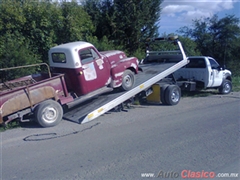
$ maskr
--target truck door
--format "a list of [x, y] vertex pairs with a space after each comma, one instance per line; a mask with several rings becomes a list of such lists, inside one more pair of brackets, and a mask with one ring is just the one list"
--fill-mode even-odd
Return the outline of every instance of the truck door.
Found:
[[80, 71], [80, 75], [79, 79], [80, 83], [82, 86], [82, 94], [86, 94], [102, 87], [106, 86], [108, 82], [110, 82], [109, 77], [110, 79], [110, 66], [106, 59], [102, 57], [98, 54], [94, 48], [90, 47], [88, 48], [79, 50], [79, 56], [82, 67]]
[[211, 66], [211, 70], [210, 75], [209, 86], [207, 87], [217, 87], [221, 85], [222, 81], [222, 70], [221, 72], [220, 66], [214, 59], [210, 58], [208, 58]]

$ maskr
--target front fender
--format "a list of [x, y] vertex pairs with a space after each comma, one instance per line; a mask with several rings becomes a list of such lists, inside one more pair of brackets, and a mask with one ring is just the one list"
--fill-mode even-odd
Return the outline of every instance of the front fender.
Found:
[[231, 75], [231, 71], [228, 70], [224, 70], [223, 74], [224, 73], [223, 79], [227, 79], [231, 81], [232, 81]]
[[112, 87], [114, 88], [118, 87], [122, 85], [122, 80], [123, 74], [126, 69], [130, 69], [132, 71], [136, 74], [137, 74], [139, 69], [138, 64], [138, 59], [134, 57], [129, 57], [131, 58], [125, 58], [120, 61], [112, 66], [111, 71], [112, 81]]

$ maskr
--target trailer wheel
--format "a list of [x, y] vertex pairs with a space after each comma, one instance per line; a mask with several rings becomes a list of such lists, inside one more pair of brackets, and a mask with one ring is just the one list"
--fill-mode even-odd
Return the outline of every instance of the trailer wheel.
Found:
[[166, 90], [165, 93], [165, 100], [167, 105], [175, 105], [179, 103], [181, 96], [181, 88], [180, 90], [179, 86], [175, 85], [169, 85]]
[[166, 90], [168, 88], [169, 84], [165, 84], [161, 86], [160, 93], [160, 99], [163, 105], [167, 105], [165, 98]]
[[43, 127], [51, 127], [56, 125], [60, 123], [62, 119], [63, 114], [63, 110], [60, 104], [57, 102], [53, 100], [46, 100], [38, 105], [35, 110], [35, 116], [38, 123]]
[[230, 81], [226, 79], [225, 79], [222, 84], [219, 88], [219, 93], [222, 94], [229, 94], [232, 90], [232, 85], [231, 81]]
[[125, 91], [127, 91], [131, 89], [132, 89], [132, 88], [134, 85], [135, 81], [135, 77], [134, 73], [130, 70], [125, 70], [123, 74], [122, 80], [122, 84], [121, 89]]

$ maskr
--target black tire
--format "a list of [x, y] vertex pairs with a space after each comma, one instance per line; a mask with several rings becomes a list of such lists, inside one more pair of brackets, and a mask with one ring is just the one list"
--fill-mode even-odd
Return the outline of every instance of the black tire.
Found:
[[43, 127], [51, 127], [55, 126], [61, 122], [63, 115], [63, 110], [60, 104], [57, 102], [53, 100], [46, 100], [38, 105], [35, 110], [35, 117], [38, 123]]
[[219, 88], [219, 93], [222, 94], [229, 94], [232, 90], [232, 85], [231, 81], [230, 81], [226, 79], [224, 80], [223, 81], [223, 82], [221, 86]]
[[180, 90], [179, 86], [175, 85], [169, 85], [165, 91], [165, 100], [167, 105], [175, 105], [179, 103], [181, 96], [181, 88]]
[[161, 89], [160, 87], [160, 99], [163, 105], [167, 105], [165, 98], [166, 89], [167, 89], [169, 85], [167, 84], [165, 84], [161, 86], [161, 85], [160, 84]]
[[133, 88], [135, 81], [135, 77], [134, 73], [130, 70], [125, 70], [123, 74], [122, 80], [122, 84], [121, 89], [125, 91], [127, 91]]

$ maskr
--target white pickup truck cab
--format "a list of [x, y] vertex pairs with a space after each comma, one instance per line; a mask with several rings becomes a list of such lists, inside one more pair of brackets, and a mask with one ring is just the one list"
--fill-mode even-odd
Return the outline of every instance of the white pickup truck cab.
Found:
[[[187, 86], [196, 85], [196, 89], [200, 89], [217, 88], [221, 94], [227, 94], [231, 92], [232, 88], [232, 83], [231, 72], [228, 70], [220, 67], [220, 66], [214, 58], [205, 56], [190, 56], [189, 58], [188, 56], [189, 63], [184, 67], [175, 72], [174, 71], [174, 76], [177, 81], [180, 82], [185, 82], [181, 85], [187, 87]], [[194, 90], [194, 87], [189, 89]], [[186, 83], [189, 82], [189, 84]]]

